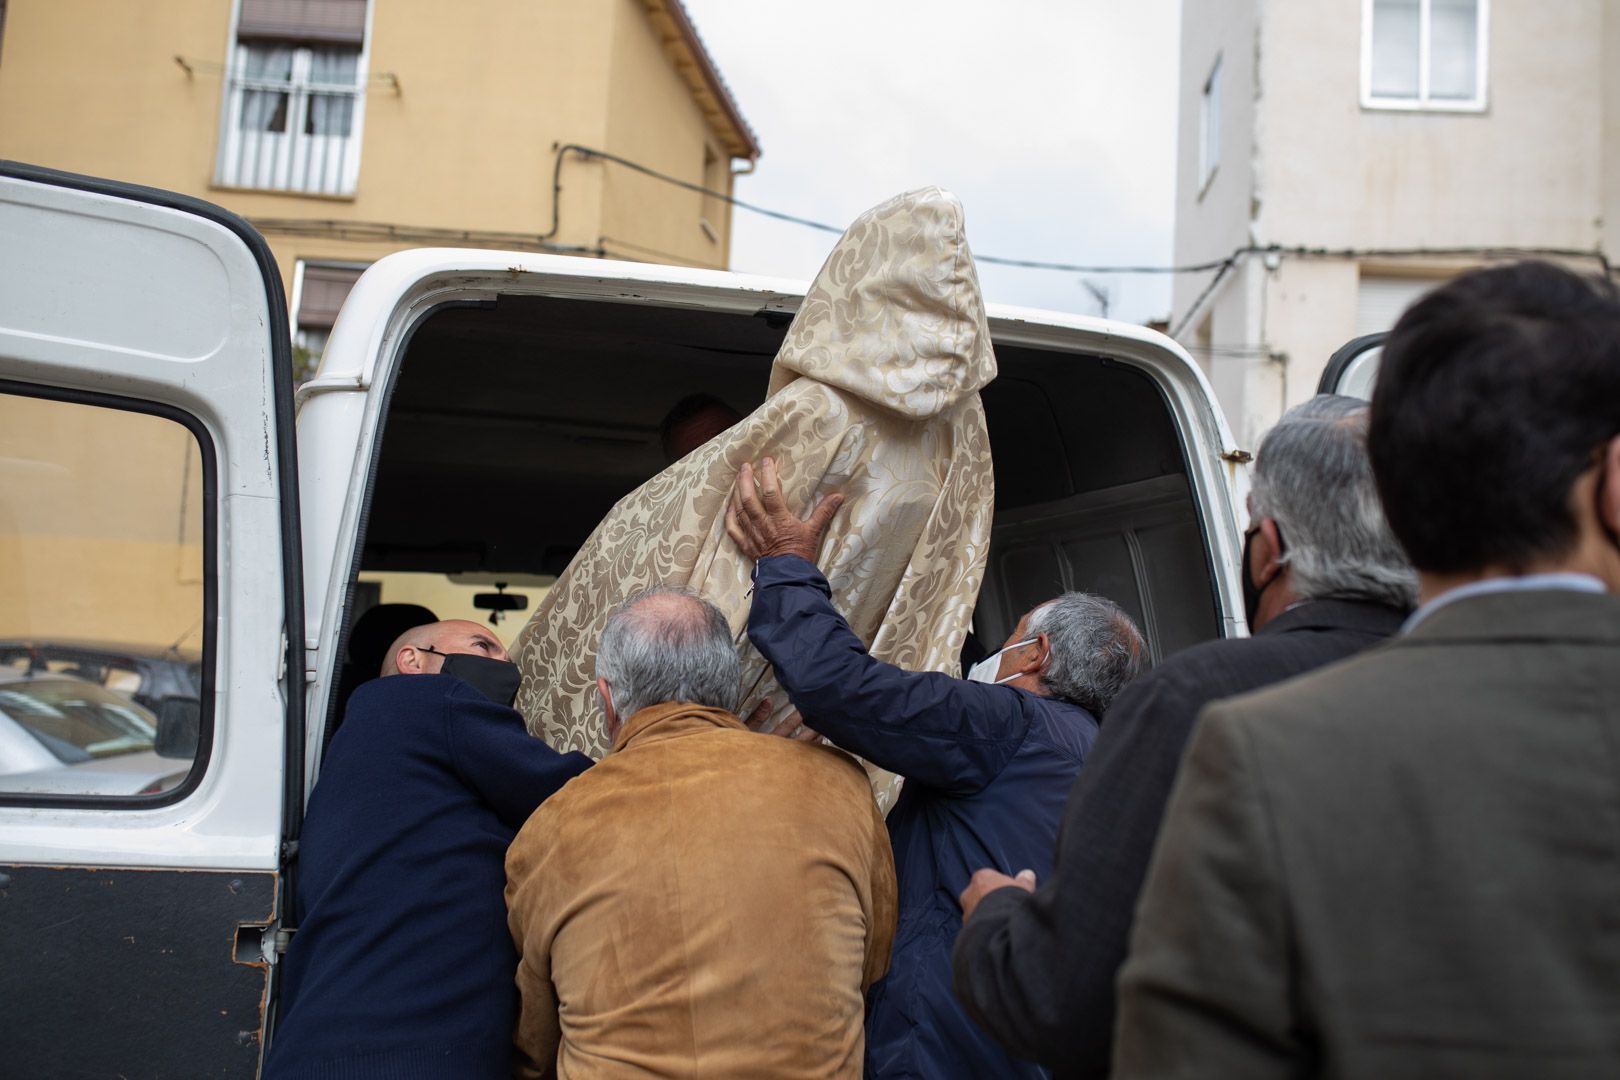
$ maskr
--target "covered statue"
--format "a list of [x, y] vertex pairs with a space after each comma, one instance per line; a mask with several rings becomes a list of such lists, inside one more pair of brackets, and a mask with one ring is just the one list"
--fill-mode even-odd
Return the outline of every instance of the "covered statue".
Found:
[[[509, 651], [524, 676], [516, 704], [533, 732], [557, 748], [601, 756], [609, 749], [595, 687], [595, 647], [609, 610], [632, 593], [659, 584], [688, 587], [727, 614], [743, 653], [744, 715], [768, 696], [778, 719], [792, 708], [766, 663], [746, 641], [751, 566], [727, 536], [723, 516], [740, 466], [774, 456], [788, 503], [806, 513], [824, 493], [843, 492], [846, 500], [824, 538], [817, 562], [832, 588], [833, 602], [875, 657], [906, 669], [955, 672], [985, 568], [993, 508], [991, 454], [978, 391], [995, 377], [996, 367], [960, 203], [947, 191], [930, 187], [895, 197], [860, 216], [840, 238], [807, 293], [774, 361], [767, 398], [752, 414], [625, 496], [604, 518], [545, 597]], [[878, 800], [886, 810], [899, 790], [896, 778], [870, 767]]]

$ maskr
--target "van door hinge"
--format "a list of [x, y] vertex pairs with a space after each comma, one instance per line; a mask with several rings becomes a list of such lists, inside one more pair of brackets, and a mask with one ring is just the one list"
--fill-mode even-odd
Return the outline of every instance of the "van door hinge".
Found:
[[1249, 451], [1238, 449], [1223, 452], [1220, 456], [1225, 461], [1234, 464], [1247, 464], [1253, 461], [1253, 456]]

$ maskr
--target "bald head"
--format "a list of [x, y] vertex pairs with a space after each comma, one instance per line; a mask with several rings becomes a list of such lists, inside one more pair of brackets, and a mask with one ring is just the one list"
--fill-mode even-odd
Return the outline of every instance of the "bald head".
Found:
[[489, 629], [477, 623], [464, 620], [446, 620], [411, 628], [397, 638], [385, 656], [381, 672], [383, 677], [404, 674], [433, 674], [440, 672], [445, 654], [467, 654], [507, 661], [508, 655], [504, 647]]

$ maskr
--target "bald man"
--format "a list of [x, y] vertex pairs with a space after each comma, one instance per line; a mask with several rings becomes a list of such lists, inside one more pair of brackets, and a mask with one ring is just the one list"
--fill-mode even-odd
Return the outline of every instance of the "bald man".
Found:
[[511, 1035], [519, 1004], [513, 979], [518, 960], [506, 924], [504, 857], [513, 836], [542, 801], [592, 764], [581, 753], [559, 754], [529, 734], [511, 705], [519, 677], [499, 639], [478, 623], [453, 620], [412, 628], [396, 641], [383, 662], [382, 677], [357, 688], [326, 754], [301, 835], [295, 935], [282, 968], [280, 1012], [263, 1075], [271, 1080], [324, 1077], [492, 1078], [510, 1076]]

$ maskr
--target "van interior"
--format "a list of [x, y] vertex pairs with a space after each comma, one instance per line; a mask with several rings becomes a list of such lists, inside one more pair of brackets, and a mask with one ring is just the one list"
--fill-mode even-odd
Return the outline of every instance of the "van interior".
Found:
[[[355, 580], [362, 573], [508, 574], [521, 581], [559, 573], [613, 503], [665, 467], [659, 425], [671, 406], [694, 391], [712, 393], [747, 414], [763, 400], [771, 364], [790, 319], [782, 312], [743, 313], [658, 306], [640, 302], [506, 295], [494, 301], [440, 307], [416, 325], [390, 389]], [[974, 622], [975, 638], [993, 651], [1029, 607], [1066, 589], [1108, 595], [1138, 621], [1156, 659], [1220, 633], [1219, 608], [1177, 427], [1157, 383], [1137, 368], [1111, 358], [997, 344], [999, 376], [982, 394], [994, 457], [996, 509], [989, 563]], [[351, 601], [350, 626], [364, 602]]]

